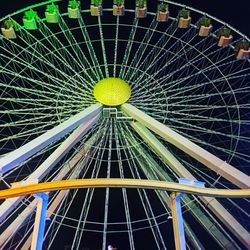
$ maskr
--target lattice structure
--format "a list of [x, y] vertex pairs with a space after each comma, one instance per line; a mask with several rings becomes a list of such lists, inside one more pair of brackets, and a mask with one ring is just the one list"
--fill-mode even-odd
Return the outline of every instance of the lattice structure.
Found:
[[[1, 188], [10, 187], [13, 182], [37, 179], [41, 182], [66, 179], [97, 178], [125, 178], [161, 180], [177, 182], [180, 177], [204, 181], [207, 187], [232, 189], [237, 188], [249, 188], [249, 148], [250, 144], [249, 119], [250, 82], [249, 39], [234, 28], [211, 16], [195, 9], [164, 0], [155, 13], [149, 9], [145, 1], [137, 1], [133, 9], [126, 9], [126, 3], [116, 0], [112, 8], [103, 8], [102, 1], [93, 1], [87, 10], [77, 1], [71, 1], [67, 7], [60, 1], [50, 1], [27, 7], [0, 20], [3, 25], [0, 43], [0, 104], [0, 152]], [[63, 249], [65, 245], [70, 245], [72, 250], [86, 247], [105, 250], [110, 243], [120, 249], [142, 249], [145, 244], [151, 249], [170, 249], [174, 247], [169, 192], [141, 189], [90, 189], [49, 192], [49, 199], [44, 244], [45, 249]], [[181, 198], [187, 249], [222, 248], [243, 249], [249, 247], [249, 199], [234, 200], [186, 195]], [[36, 201], [32, 195], [3, 201], [0, 206], [0, 249], [26, 249], [30, 247], [35, 216]], [[121, 78], [131, 87], [131, 96], [125, 104], [114, 106], [98, 104], [94, 95], [94, 86], [104, 78]]]

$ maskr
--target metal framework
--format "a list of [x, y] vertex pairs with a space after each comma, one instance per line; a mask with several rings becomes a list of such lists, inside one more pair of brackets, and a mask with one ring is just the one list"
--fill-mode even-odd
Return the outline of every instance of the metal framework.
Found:
[[[173, 221], [177, 249], [205, 249], [207, 245], [199, 239], [200, 227], [204, 229], [214, 243], [214, 248], [247, 249], [250, 244], [249, 223], [250, 215], [248, 211], [250, 179], [248, 173], [250, 158], [247, 150], [250, 146], [249, 120], [250, 80], [250, 65], [247, 56], [238, 61], [234, 51], [240, 43], [249, 39], [229, 25], [225, 25], [232, 30], [233, 39], [228, 46], [218, 46], [218, 34], [225, 23], [196, 9], [168, 1], [163, 1], [177, 12], [183, 7], [197, 14], [188, 28], [179, 28], [179, 16], [170, 16], [166, 22], [159, 22], [157, 13], [147, 11], [147, 18], [138, 18], [138, 9], [126, 9], [126, 18], [113, 15], [112, 9], [105, 9], [90, 19], [91, 10], [63, 10], [61, 6], [54, 14], [54, 23], [48, 22], [48, 17], [39, 17], [34, 11], [24, 15], [34, 18], [33, 23], [21, 23], [24, 13], [31, 9], [49, 11], [44, 7], [51, 3], [60, 4], [60, 1], [47, 1], [26, 8], [0, 19], [5, 26], [5, 20], [15, 23], [14, 36], [5, 29], [0, 37], [0, 147], [1, 199], [7, 199], [0, 204], [0, 249], [39, 249], [37, 242], [44, 243], [48, 249], [55, 249], [61, 244], [70, 244], [72, 250], [88, 247], [89, 239], [94, 238], [92, 247], [105, 250], [109, 244], [117, 245], [121, 244], [132, 250], [143, 248], [141, 237], [149, 248], [162, 250], [173, 247], [165, 230]], [[132, 94], [127, 103], [111, 108], [97, 103], [92, 92], [96, 82], [109, 77], [121, 78], [130, 85]], [[200, 19], [205, 16], [211, 18], [213, 29], [207, 36], [199, 37]], [[206, 183], [206, 188], [199, 188], [175, 183], [182, 177], [191, 180], [198, 180]], [[60, 242], [57, 237], [65, 231], [69, 232], [70, 243], [66, 238]], [[185, 232], [186, 242], [180, 240], [179, 231]], [[41, 184], [27, 185], [38, 180]], [[34, 192], [42, 195], [37, 198], [33, 196]], [[191, 218], [194, 222], [194, 228], [189, 224]], [[240, 201], [232, 198], [241, 197]]]

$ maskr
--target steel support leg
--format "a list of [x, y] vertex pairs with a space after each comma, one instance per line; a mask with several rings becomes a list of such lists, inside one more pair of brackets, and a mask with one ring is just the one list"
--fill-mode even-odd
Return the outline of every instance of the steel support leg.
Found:
[[172, 213], [172, 218], [174, 233], [175, 244], [176, 250], [186, 250], [186, 244], [185, 240], [184, 227], [182, 214], [181, 207], [181, 199], [182, 193], [177, 193], [173, 192], [170, 197], [171, 203], [170, 201]]
[[[183, 193], [179, 193], [173, 192], [170, 197], [170, 201], [172, 213], [172, 218], [174, 233], [175, 244], [176, 250], [186, 250], [186, 244], [185, 237], [183, 220], [181, 208], [181, 198], [183, 195]], [[204, 187], [204, 182], [195, 181], [193, 180], [189, 180], [184, 178], [180, 178], [178, 183], [182, 184], [194, 186], [199, 187]]]
[[38, 193], [36, 194], [37, 200], [37, 207], [35, 221], [34, 225], [34, 229], [32, 237], [31, 250], [42, 250], [43, 240], [44, 233], [45, 229], [46, 215], [48, 203], [48, 194], [44, 193]]

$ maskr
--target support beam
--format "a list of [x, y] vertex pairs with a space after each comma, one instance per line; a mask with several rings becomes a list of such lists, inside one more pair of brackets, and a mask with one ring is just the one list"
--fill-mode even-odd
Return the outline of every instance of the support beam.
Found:
[[[194, 175], [192, 175], [174, 155], [154, 136], [151, 131], [150, 131], [144, 126], [138, 122], [132, 122], [131, 125], [134, 129], [149, 146], [161, 159], [165, 163], [180, 177], [183, 177], [187, 179], [194, 180], [196, 179]], [[240, 241], [248, 247], [250, 240], [250, 234], [224, 207], [220, 204], [216, 198], [212, 197], [199, 196], [198, 198], [214, 213]]]
[[45, 228], [46, 215], [48, 202], [48, 195], [45, 193], [38, 193], [36, 194], [37, 200], [37, 205], [35, 221], [34, 226], [33, 234], [32, 239], [31, 250], [42, 250], [43, 240]]
[[[12, 236], [21, 226], [28, 218], [35, 209], [36, 205], [35, 199], [17, 216], [17, 217], [0, 235], [0, 250]], [[59, 173], [53, 180], [61, 180], [73, 170], [84, 156], [94, 144], [98, 138], [95, 134], [88, 140], [87, 140], [83, 148], [70, 160], [65, 165]], [[60, 191], [56, 197], [50, 205], [47, 212], [47, 217], [49, 218], [59, 205], [63, 198], [68, 194], [69, 190]], [[22, 199], [25, 197], [20, 197], [16, 198], [8, 199], [4, 201], [5, 206], [8, 206], [8, 202], [11, 203], [13, 202], [14, 206], [17, 204], [12, 201], [15, 199]], [[70, 179], [74, 179], [78, 177], [79, 171], [75, 171], [70, 177]], [[27, 250], [30, 249], [31, 241], [31, 237], [28, 245]], [[2, 208], [0, 205], [0, 214]], [[12, 208], [10, 203], [9, 209]]]
[[34, 199], [17, 217], [14, 221], [10, 223], [6, 229], [0, 234], [0, 249], [4, 249], [6, 245], [10, 241], [11, 237], [15, 235], [18, 231], [20, 227], [29, 217], [34, 211], [36, 207], [36, 200]]
[[190, 179], [196, 179], [171, 152], [160, 142], [152, 132], [140, 123], [138, 122], [132, 122], [131, 125], [136, 132], [142, 138], [144, 142], [146, 142], [149, 146], [162, 160], [164, 162], [180, 177], [184, 177]]
[[28, 177], [32, 179], [37, 178], [41, 180], [67, 153], [71, 150], [74, 145], [80, 141], [83, 137], [97, 122], [100, 116], [98, 115], [81, 124], [64, 142], [61, 143], [61, 144], [33, 173]]
[[121, 106], [121, 109], [128, 115], [153, 131], [164, 139], [192, 157], [220, 175], [231, 182], [235, 185], [241, 188], [250, 188], [250, 177], [226, 162], [220, 159], [214, 155], [202, 148], [183, 136], [179, 134], [167, 126], [159, 122], [153, 118], [138, 109], [132, 105], [126, 103]]
[[[41, 180], [62, 158], [79, 140], [81, 140], [84, 135], [85, 134], [89, 131], [98, 120], [100, 115], [99, 114], [91, 118], [82, 124], [64, 141], [61, 144], [32, 174], [28, 175], [30, 176], [25, 181], [35, 179]], [[7, 200], [0, 205], [0, 222], [4, 220], [9, 213], [21, 202], [24, 197], [18, 197], [13, 199]]]
[[16, 166], [21, 163], [47, 146], [55, 142], [76, 128], [83, 123], [88, 121], [96, 116], [101, 114], [102, 105], [98, 103], [92, 105], [81, 112], [77, 114], [50, 130], [24, 145], [8, 154], [0, 159], [0, 174], [4, 175], [3, 174], [11, 170]]

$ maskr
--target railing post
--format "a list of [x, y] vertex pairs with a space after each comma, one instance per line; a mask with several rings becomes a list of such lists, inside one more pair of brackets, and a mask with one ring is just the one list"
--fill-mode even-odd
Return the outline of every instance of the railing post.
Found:
[[[186, 245], [184, 227], [182, 214], [181, 207], [181, 198], [183, 195], [183, 193], [180, 193], [172, 192], [170, 196], [170, 201], [172, 213], [172, 219], [174, 232], [175, 246], [176, 250], [186, 250]], [[197, 181], [185, 179], [186, 178], [180, 178], [179, 181], [180, 184], [188, 185], [193, 186], [200, 187], [204, 187], [205, 183]]]
[[44, 193], [38, 193], [36, 194], [37, 202], [36, 216], [35, 219], [34, 228], [32, 237], [31, 250], [42, 250], [43, 240], [44, 233], [45, 229], [46, 216], [48, 203], [48, 194]]

